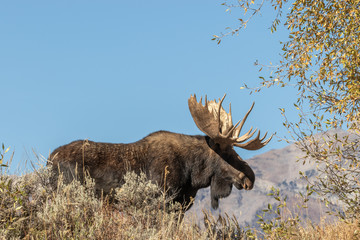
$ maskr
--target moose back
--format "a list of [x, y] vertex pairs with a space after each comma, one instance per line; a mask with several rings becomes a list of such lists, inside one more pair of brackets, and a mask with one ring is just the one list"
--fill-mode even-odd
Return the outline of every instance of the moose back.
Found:
[[189, 98], [188, 102], [190, 111], [194, 121], [199, 129], [206, 134], [205, 136], [197, 135], [193, 136], [163, 131], [155, 132], [136, 142], [128, 144], [103, 143], [84, 140], [75, 141], [53, 150], [47, 163], [51, 165], [56, 178], [61, 171], [67, 181], [71, 181], [77, 173], [81, 177], [85, 169], [95, 181], [95, 187], [97, 191], [107, 194], [113, 189], [122, 185], [126, 171], [145, 172], [149, 179], [163, 186], [165, 169], [169, 172], [166, 178], [166, 186], [169, 190], [169, 194], [175, 196], [174, 200], [186, 205], [190, 204], [199, 189], [210, 186], [211, 194], [211, 204], [214, 209], [218, 208], [219, 199], [230, 195], [233, 185], [238, 189], [250, 190], [254, 187], [255, 175], [251, 167], [234, 151], [234, 146], [250, 150], [260, 149], [270, 141], [272, 137], [264, 141], [266, 135], [260, 139], [260, 132], [251, 140], [256, 131], [251, 129], [240, 137], [240, 133], [247, 117], [253, 108], [253, 104], [242, 120], [233, 126], [231, 114], [231, 106], [228, 114], [221, 106], [225, 96], [217, 102], [216, 100], [209, 101], [205, 98], [204, 106], [201, 98], [198, 103], [195, 95]]

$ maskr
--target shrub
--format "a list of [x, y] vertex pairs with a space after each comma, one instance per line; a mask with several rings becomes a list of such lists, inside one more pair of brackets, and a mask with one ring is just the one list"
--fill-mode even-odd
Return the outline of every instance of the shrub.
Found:
[[116, 203], [110, 205], [106, 198], [99, 198], [95, 196], [94, 182], [90, 177], [86, 176], [83, 183], [75, 180], [65, 185], [61, 175], [55, 184], [49, 181], [53, 178], [51, 169], [45, 167], [41, 167], [33, 172], [20, 177], [16, 176], [9, 176], [4, 169], [8, 167], [3, 162], [4, 150], [1, 155], [0, 198], [0, 239], [129, 239], [204, 239], [205, 235], [195, 226], [182, 221], [183, 213], [181, 205], [172, 203], [172, 199], [157, 185], [147, 180], [145, 174], [138, 175], [129, 171], [124, 178], [124, 184], [120, 189], [116, 189]]

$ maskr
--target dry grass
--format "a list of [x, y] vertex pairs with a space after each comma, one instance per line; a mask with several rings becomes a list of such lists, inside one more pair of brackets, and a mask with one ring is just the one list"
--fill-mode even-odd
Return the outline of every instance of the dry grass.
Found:
[[[125, 183], [120, 189], [116, 189], [115, 199], [116, 203], [109, 204], [108, 199], [100, 199], [95, 196], [94, 181], [87, 177], [84, 183], [75, 180], [69, 184], [64, 184], [63, 179], [59, 178], [56, 188], [49, 181], [52, 172], [47, 168], [43, 167], [33, 173], [18, 177], [8, 175], [2, 171], [0, 178], [0, 239], [208, 239], [225, 238], [225, 234], [221, 232], [217, 233], [218, 229], [223, 229], [215, 227], [220, 223], [209, 221], [209, 229], [202, 230], [195, 224], [183, 220], [183, 207], [178, 204], [173, 204], [171, 200], [157, 185], [147, 180], [143, 173], [139, 176], [131, 172], [124, 177]], [[227, 229], [230, 234], [232, 229]]]
[[360, 239], [360, 223], [357, 219], [356, 221], [350, 222], [348, 223], [341, 221], [336, 222], [332, 224], [328, 224], [324, 226], [311, 226], [307, 228], [301, 229], [302, 234], [301, 235], [302, 239], [325, 239], [329, 240], [348, 239]]
[[305, 228], [294, 219], [290, 221], [282, 219], [271, 220], [271, 231], [266, 232], [248, 227], [239, 226], [236, 219], [228, 216], [216, 218], [209, 213], [204, 213], [204, 226], [201, 230], [197, 225], [189, 221], [183, 221], [183, 206], [172, 203], [172, 199], [155, 184], [147, 180], [144, 174], [138, 175], [130, 172], [124, 177], [125, 183], [115, 194], [116, 203], [109, 204], [107, 199], [100, 199], [95, 196], [94, 181], [88, 177], [83, 184], [75, 180], [66, 186], [60, 178], [55, 189], [54, 184], [49, 182], [52, 173], [45, 166], [32, 173], [19, 177], [8, 175], [4, 170], [8, 166], [2, 166], [0, 173], [0, 239], [155, 239], [292, 239], [360, 239], [360, 222], [356, 221], [349, 223], [339, 221], [332, 224], [314, 225], [310, 223]]
[[340, 220], [334, 223], [323, 225], [314, 225], [310, 224], [306, 227], [298, 226], [285, 226], [281, 232], [275, 230], [271, 233], [265, 234], [261, 232], [254, 230], [253, 235], [257, 239], [278, 239], [301, 240], [316, 240], [320, 239], [325, 240], [355, 240], [360, 239], [360, 223], [358, 220], [351, 222], [346, 223]]

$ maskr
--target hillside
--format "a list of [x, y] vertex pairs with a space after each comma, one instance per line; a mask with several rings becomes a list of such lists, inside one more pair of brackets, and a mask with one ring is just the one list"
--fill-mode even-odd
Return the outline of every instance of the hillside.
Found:
[[[270, 224], [263, 224], [261, 228], [256, 223], [258, 219], [256, 215], [262, 215], [262, 210], [275, 201], [272, 197], [267, 196], [272, 186], [281, 189], [281, 193], [288, 196], [287, 209], [293, 212], [297, 209], [295, 204], [301, 204], [297, 191], [303, 192], [307, 184], [300, 179], [298, 172], [302, 171], [314, 178], [316, 173], [315, 166], [310, 164], [304, 165], [296, 161], [301, 153], [293, 144], [282, 149], [272, 150], [247, 160], [256, 173], [257, 177], [254, 189], [250, 191], [239, 191], [234, 189], [232, 194], [221, 201], [219, 210], [212, 212], [204, 222], [202, 209], [210, 210], [209, 189], [204, 189], [198, 193], [194, 206], [186, 214], [187, 221], [179, 221], [182, 217], [182, 213], [179, 209], [180, 205], [172, 204], [168, 205], [161, 188], [146, 179], [145, 173], [139, 176], [130, 171], [124, 177], [125, 183], [115, 194], [116, 202], [110, 204], [106, 199], [95, 197], [95, 184], [90, 178], [86, 178], [85, 185], [76, 180], [67, 185], [59, 181], [55, 192], [50, 180], [52, 172], [47, 168], [41, 168], [32, 173], [21, 176], [8, 175], [3, 171], [0, 177], [0, 217], [5, 220], [0, 222], [0, 239], [152, 239], [245, 239], [245, 235], [267, 239], [323, 239], [359, 239], [359, 221], [343, 222], [335, 218], [334, 222], [322, 224], [317, 224], [325, 214], [326, 208], [314, 198], [309, 200], [307, 209], [301, 209], [301, 218], [312, 221], [304, 226], [301, 221], [288, 221], [287, 216], [282, 216], [280, 221], [271, 216], [266, 216]], [[220, 221], [216, 220], [216, 215], [225, 213], [229, 215]], [[234, 215], [238, 219], [240, 226], [230, 218]], [[1, 155], [0, 162], [4, 160]]]

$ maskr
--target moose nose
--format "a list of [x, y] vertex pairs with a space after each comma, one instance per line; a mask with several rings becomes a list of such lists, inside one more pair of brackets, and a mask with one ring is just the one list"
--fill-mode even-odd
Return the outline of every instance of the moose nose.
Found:
[[243, 180], [243, 188], [246, 190], [251, 190], [253, 188], [253, 184], [250, 180], [250, 178], [249, 180], [246, 176]]
[[251, 190], [252, 189], [254, 184], [253, 181], [250, 180], [245, 174], [241, 172], [238, 176], [238, 178], [235, 184], [234, 182], [234, 184], [239, 190], [243, 189], [247, 190]]

